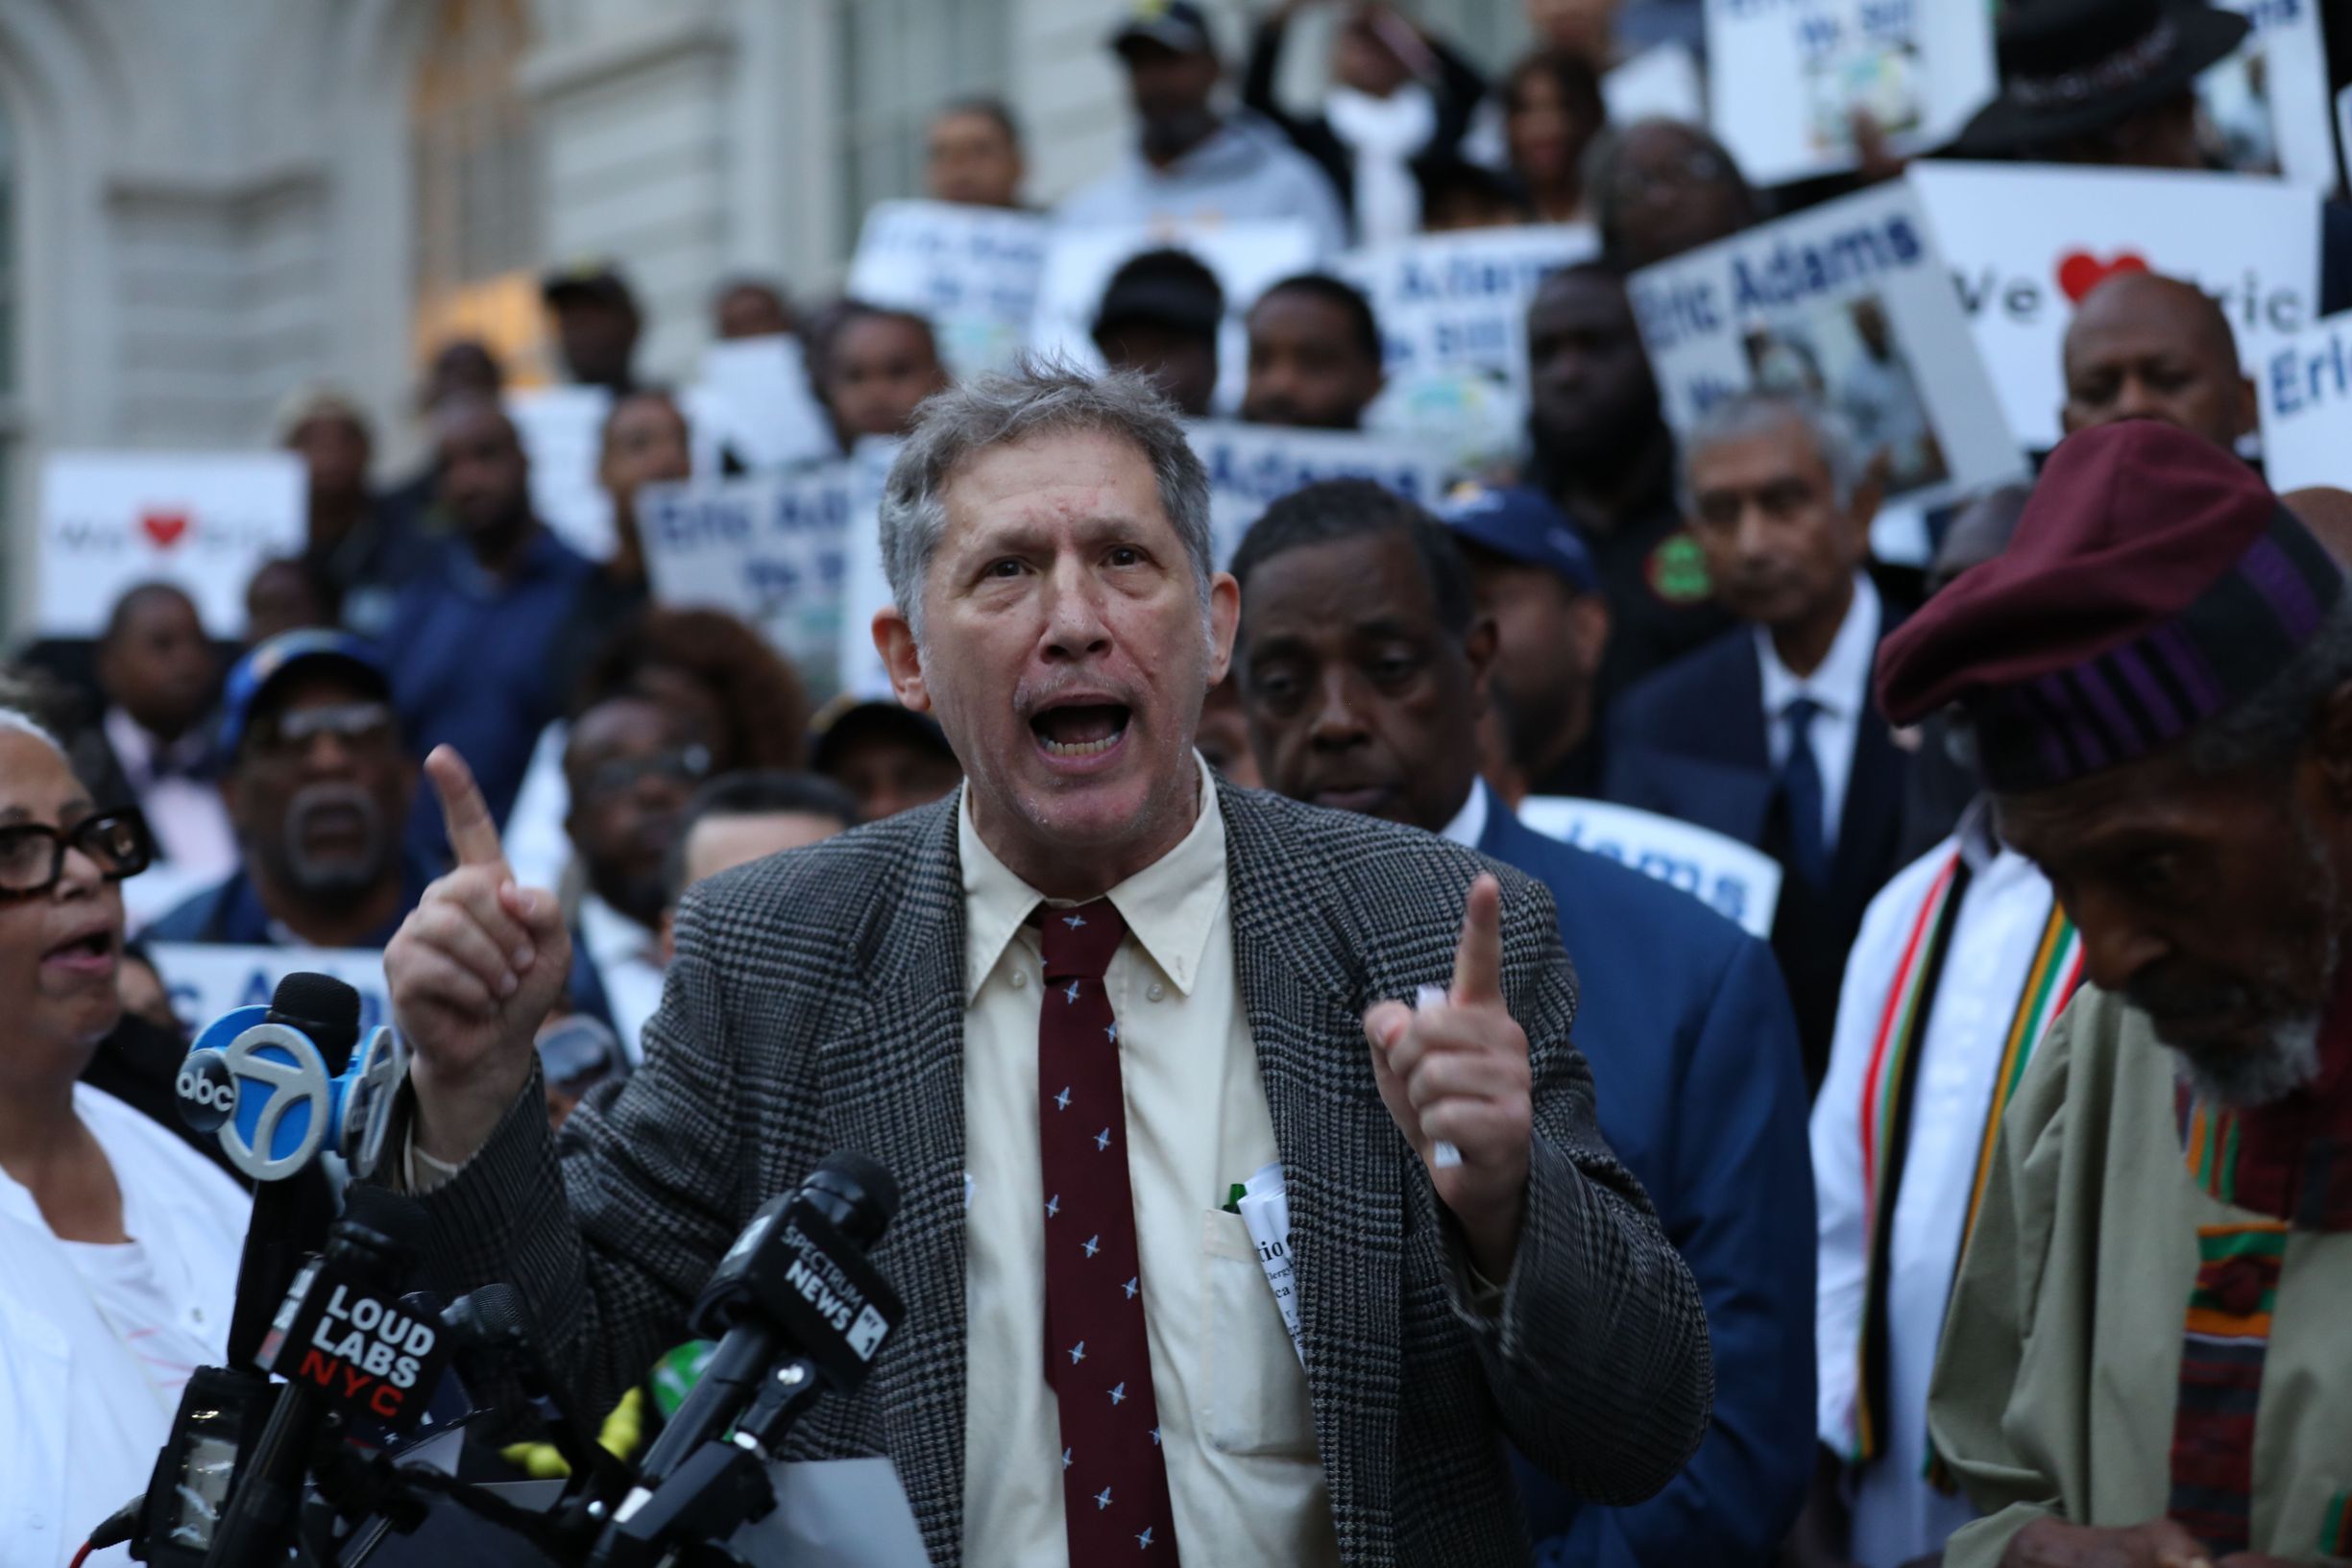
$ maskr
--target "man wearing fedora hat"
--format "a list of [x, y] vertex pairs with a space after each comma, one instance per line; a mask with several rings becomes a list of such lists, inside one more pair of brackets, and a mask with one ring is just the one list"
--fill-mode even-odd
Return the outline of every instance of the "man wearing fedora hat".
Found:
[[1887, 639], [1878, 669], [1880, 705], [1900, 724], [1957, 707], [1973, 738], [2002, 840], [2039, 866], [2077, 928], [2086, 983], [2017, 1078], [1970, 1207], [1975, 1226], [1953, 1287], [1928, 1399], [1931, 1454], [1984, 1516], [1951, 1538], [1951, 1568], [2110, 1563], [2122, 1568], [2335, 1560], [2352, 1554], [2352, 1372], [2343, 1304], [2352, 1297], [2352, 601], [2340, 567], [2249, 468], [2209, 441], [2156, 420], [2132, 420], [2070, 436], [2046, 468], [2008, 550], [1958, 579]]
[[2196, 170], [2209, 166], [2196, 142], [2194, 84], [2198, 75], [2229, 55], [2249, 34], [2247, 18], [2195, 0], [2017, 0], [2002, 12], [1997, 42], [2001, 92], [1971, 119], [1949, 150], [1954, 157]]

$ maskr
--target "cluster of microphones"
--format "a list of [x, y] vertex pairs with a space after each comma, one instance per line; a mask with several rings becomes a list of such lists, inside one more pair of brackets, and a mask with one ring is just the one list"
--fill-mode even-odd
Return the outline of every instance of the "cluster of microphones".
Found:
[[[147, 1491], [91, 1532], [87, 1551], [126, 1543], [133, 1559], [169, 1568], [448, 1563], [451, 1526], [499, 1539], [495, 1561], [622, 1568], [757, 1561], [730, 1542], [776, 1508], [770, 1468], [792, 1426], [820, 1394], [855, 1392], [904, 1314], [899, 1298], [866, 1257], [898, 1207], [896, 1181], [871, 1159], [842, 1151], [764, 1207], [722, 1258], [689, 1318], [692, 1334], [717, 1341], [698, 1381], [636, 1464], [599, 1447], [585, 1412], [564, 1400], [521, 1291], [494, 1283], [446, 1302], [415, 1277], [432, 1221], [420, 1204], [372, 1182], [384, 1159], [406, 1053], [389, 1027], [358, 1041], [358, 994], [330, 977], [297, 973], [279, 983], [269, 1005], [241, 1008], [211, 1024], [195, 1041], [177, 1081], [182, 1117], [257, 1185], [223, 1366], [200, 1368], [190, 1379]], [[570, 1467], [562, 1484], [488, 1484], [459, 1480], [454, 1451], [477, 1422], [504, 1431], [521, 1414], [523, 1403]]]

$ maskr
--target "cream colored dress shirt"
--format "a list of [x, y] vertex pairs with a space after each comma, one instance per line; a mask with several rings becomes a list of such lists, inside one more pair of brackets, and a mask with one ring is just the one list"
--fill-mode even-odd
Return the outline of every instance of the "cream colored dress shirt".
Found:
[[[1235, 972], [1223, 819], [1210, 773], [1201, 763], [1201, 810], [1191, 832], [1164, 857], [1108, 893], [1129, 929], [1105, 977], [1119, 1033], [1128, 1155], [1156, 1401], [1179, 1549], [1188, 1563], [1338, 1564], [1339, 1558], [1304, 1375], [1241, 1218], [1221, 1211], [1229, 1188], [1278, 1156]], [[1067, 1561], [1056, 1399], [1044, 1378], [1044, 1214], [1038, 1123], [1039, 948], [1026, 918], [1042, 899], [989, 852], [973, 826], [967, 798], [958, 808], [967, 919], [964, 1083], [967, 1162], [967, 1382], [963, 1557], [995, 1568], [1061, 1568]]]

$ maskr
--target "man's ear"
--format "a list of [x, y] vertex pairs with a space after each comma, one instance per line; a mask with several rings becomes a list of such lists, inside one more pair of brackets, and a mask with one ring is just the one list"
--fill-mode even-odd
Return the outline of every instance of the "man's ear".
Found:
[[2237, 394], [2237, 415], [2234, 424], [2234, 433], [2241, 440], [2255, 433], [2259, 427], [2259, 398], [2256, 384], [2252, 377], [2243, 375], [2238, 379]]
[[1231, 666], [1237, 633], [1240, 609], [1240, 592], [1236, 579], [1230, 573], [1217, 572], [1211, 580], [1209, 607], [1210, 648], [1208, 685], [1212, 687], [1224, 679]]
[[923, 672], [920, 650], [906, 617], [894, 605], [876, 612], [872, 623], [872, 636], [900, 705], [915, 712], [929, 712], [932, 706]]
[[1464, 640], [1464, 651], [1469, 665], [1471, 680], [1471, 715], [1473, 720], [1483, 717], [1491, 705], [1492, 670], [1499, 643], [1499, 632], [1495, 620], [1490, 615], [1481, 614], [1474, 618]]
[[1581, 671], [1588, 680], [1596, 676], [1604, 660], [1612, 627], [1612, 615], [1607, 600], [1599, 591], [1579, 593], [1566, 608], [1571, 633], [1575, 641]]

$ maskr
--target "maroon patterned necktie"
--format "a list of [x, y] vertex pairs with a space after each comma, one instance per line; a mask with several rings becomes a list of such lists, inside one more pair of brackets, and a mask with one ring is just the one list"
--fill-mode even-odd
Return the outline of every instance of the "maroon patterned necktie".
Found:
[[1107, 899], [1071, 907], [1039, 910], [1044, 977], [1039, 1045], [1040, 1142], [1045, 1206], [1047, 1378], [1057, 1399], [1069, 1557], [1073, 1566], [1133, 1561], [1174, 1565], [1177, 1550], [1153, 1388], [1129, 1176], [1117, 1028], [1103, 977], [1127, 928]]

